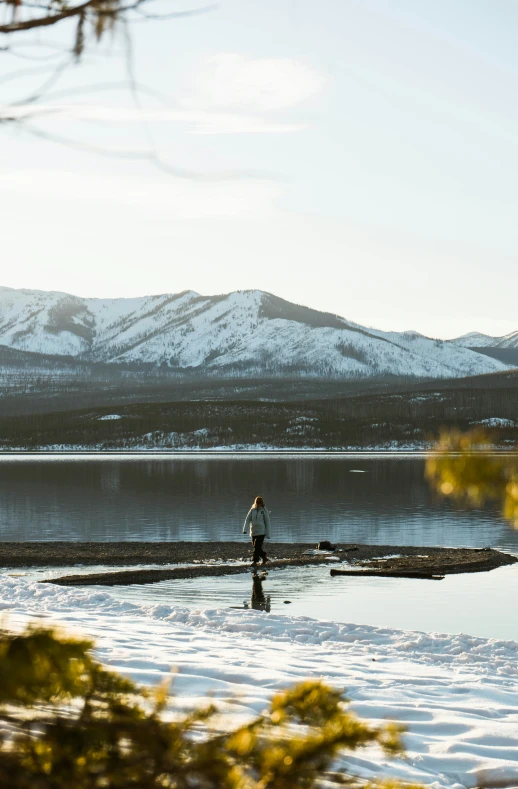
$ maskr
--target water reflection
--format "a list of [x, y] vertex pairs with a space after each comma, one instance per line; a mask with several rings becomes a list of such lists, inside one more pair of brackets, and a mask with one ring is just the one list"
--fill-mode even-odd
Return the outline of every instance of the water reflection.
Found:
[[250, 607], [256, 610], [263, 610], [270, 613], [271, 607], [270, 596], [265, 594], [263, 588], [263, 577], [257, 573], [252, 576], [252, 593], [250, 603]]
[[[271, 611], [271, 596], [265, 594], [263, 587], [263, 582], [267, 574], [262, 574], [254, 573], [252, 576], [252, 589], [250, 601], [244, 600], [242, 606], [238, 605], [231, 605], [229, 608], [245, 610], [251, 609], [269, 612]], [[216, 592], [215, 598], [217, 599], [220, 595]]]
[[[269, 597], [272, 613], [411, 630], [446, 633], [462, 632], [489, 638], [518, 640], [518, 620], [513, 614], [512, 602], [518, 598], [518, 564], [485, 573], [471, 573], [448, 576], [440, 583], [419, 579], [360, 577], [330, 577], [328, 566], [271, 570], [262, 585], [265, 598]], [[195, 610], [207, 608], [250, 608], [252, 592], [248, 574], [241, 574], [216, 578], [190, 579], [138, 586], [98, 588], [119, 599], [137, 603], [158, 604], [186, 606]]]
[[272, 511], [272, 539], [281, 542], [298, 541], [317, 542], [322, 539], [383, 544], [494, 546], [518, 552], [518, 534], [502, 520], [498, 511], [487, 508], [470, 510], [433, 496], [424, 479], [424, 460], [415, 458], [387, 457], [293, 457], [136, 458], [80, 458], [76, 457], [0, 459], [0, 540], [184, 540], [209, 541], [245, 540], [241, 533], [244, 517], [255, 494], [264, 494]]

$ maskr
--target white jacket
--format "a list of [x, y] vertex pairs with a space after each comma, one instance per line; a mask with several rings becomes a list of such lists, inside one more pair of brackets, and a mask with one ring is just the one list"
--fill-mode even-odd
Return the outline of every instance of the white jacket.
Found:
[[258, 508], [252, 507], [246, 517], [243, 528], [243, 534], [245, 534], [248, 526], [249, 526], [249, 532], [251, 537], [256, 536], [265, 535], [269, 540], [270, 536], [270, 520], [268, 510], [265, 508]]

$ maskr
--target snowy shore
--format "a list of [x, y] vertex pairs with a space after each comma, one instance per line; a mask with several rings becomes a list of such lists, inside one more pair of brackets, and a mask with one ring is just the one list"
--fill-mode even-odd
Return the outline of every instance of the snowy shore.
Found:
[[[110, 448], [104, 443], [79, 445], [75, 444], [63, 444], [43, 445], [34, 447], [18, 446], [3, 446], [0, 450], [0, 454], [68, 454], [93, 454], [100, 453], [108, 455], [119, 454], [175, 454], [188, 456], [193, 453], [210, 455], [238, 453], [265, 453], [298, 454], [302, 453], [311, 455], [328, 454], [396, 453], [402, 452], [421, 453], [429, 453], [433, 448], [431, 442], [407, 442], [403, 443], [391, 442], [384, 444], [364, 446], [324, 447], [317, 447], [306, 445], [284, 447], [279, 445], [273, 445], [260, 443], [252, 444], [234, 444], [215, 446], [208, 446], [204, 444], [198, 444], [186, 446], [175, 446], [137, 442]], [[503, 447], [496, 446], [492, 449], [496, 451]]]
[[[209, 446], [200, 444], [181, 447], [141, 443], [129, 444], [121, 446], [109, 446], [104, 443], [94, 444], [56, 444], [31, 447], [23, 446], [0, 446], [0, 456], [10, 457], [44, 455], [44, 456], [79, 455], [106, 456], [106, 457], [139, 455], [168, 456], [196, 457], [226, 455], [280, 455], [335, 456], [404, 455], [427, 456], [434, 451], [434, 444], [430, 442], [400, 442], [392, 441], [378, 444], [319, 447], [306, 445], [294, 446], [284, 446], [259, 443], [255, 444], [234, 444], [215, 446]], [[489, 452], [516, 454], [516, 441], [504, 441], [492, 445]], [[489, 448], [483, 448], [480, 453], [487, 454]]]
[[17, 628], [30, 620], [57, 622], [75, 632], [85, 633], [96, 638], [98, 658], [144, 684], [158, 683], [175, 666], [179, 672], [175, 681], [176, 702], [184, 706], [197, 704], [211, 692], [225, 715], [237, 722], [261, 711], [273, 691], [306, 677], [321, 677], [346, 690], [356, 712], [371, 720], [397, 719], [406, 725], [407, 760], [390, 762], [377, 751], [363, 751], [348, 760], [353, 770], [372, 779], [390, 775], [440, 788], [516, 786], [518, 779], [518, 643], [460, 635], [430, 634], [269, 614], [251, 610], [192, 610], [168, 604], [145, 605], [119, 601], [106, 592], [70, 589], [37, 584], [25, 579], [4, 575], [0, 577], [0, 601], [8, 623]]

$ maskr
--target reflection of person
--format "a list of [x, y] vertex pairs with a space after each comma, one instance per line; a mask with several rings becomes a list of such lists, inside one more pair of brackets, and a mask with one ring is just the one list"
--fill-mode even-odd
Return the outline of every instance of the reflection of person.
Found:
[[252, 564], [256, 566], [261, 556], [263, 566], [269, 560], [263, 548], [263, 544], [265, 537], [270, 539], [270, 521], [269, 514], [262, 497], [257, 496], [252, 507], [247, 514], [243, 527], [243, 534], [245, 534], [248, 526], [254, 549]]
[[251, 608], [258, 610], [263, 610], [269, 613], [271, 608], [270, 603], [270, 596], [265, 596], [262, 585], [262, 580], [259, 576], [255, 575], [252, 578], [253, 586], [251, 600]]

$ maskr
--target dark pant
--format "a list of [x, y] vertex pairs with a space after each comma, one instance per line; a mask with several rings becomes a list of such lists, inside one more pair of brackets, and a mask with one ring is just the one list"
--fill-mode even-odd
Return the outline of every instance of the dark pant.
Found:
[[252, 542], [254, 547], [253, 560], [252, 558], [253, 563], [258, 563], [260, 557], [264, 561], [266, 558], [266, 554], [262, 547], [265, 537], [264, 533], [263, 535], [257, 535], [252, 537]]

